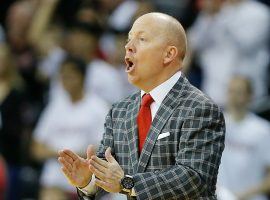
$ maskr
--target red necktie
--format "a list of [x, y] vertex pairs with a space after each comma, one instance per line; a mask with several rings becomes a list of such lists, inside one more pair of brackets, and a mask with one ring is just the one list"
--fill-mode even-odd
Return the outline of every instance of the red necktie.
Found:
[[139, 153], [141, 152], [147, 135], [151, 125], [152, 121], [150, 105], [154, 101], [150, 94], [144, 94], [142, 98], [141, 106], [139, 111], [137, 120], [139, 137]]

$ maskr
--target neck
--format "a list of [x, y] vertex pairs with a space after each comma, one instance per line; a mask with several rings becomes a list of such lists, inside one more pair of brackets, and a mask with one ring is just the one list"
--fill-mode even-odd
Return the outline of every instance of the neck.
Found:
[[148, 93], [158, 86], [163, 83], [169, 79], [176, 73], [180, 70], [178, 69], [173, 70], [175, 71], [170, 71], [164, 75], [157, 78], [158, 77], [153, 78], [152, 81], [145, 82], [144, 85], [140, 86], [138, 86], [139, 88], [147, 93]]
[[81, 91], [77, 91], [70, 95], [71, 100], [74, 104], [75, 103], [83, 99], [84, 95], [84, 94], [83, 90], [79, 90]]
[[233, 107], [228, 107], [227, 112], [228, 110], [228, 112], [232, 117], [235, 121], [242, 121], [245, 117], [248, 111], [249, 110], [245, 107], [240, 108], [238, 107], [239, 108]]

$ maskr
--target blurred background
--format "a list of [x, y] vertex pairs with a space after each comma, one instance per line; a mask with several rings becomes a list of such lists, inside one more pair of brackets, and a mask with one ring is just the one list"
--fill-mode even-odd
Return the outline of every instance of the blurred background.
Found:
[[178, 19], [184, 27], [188, 35], [189, 51], [185, 59], [183, 72], [190, 82], [210, 96], [224, 111], [227, 126], [226, 145], [221, 163], [217, 185], [218, 196], [219, 200], [244, 199], [266, 199], [270, 191], [270, 74], [270, 13], [269, 0], [92, 0], [2, 0], [0, 6], [0, 200], [40, 199], [45, 200], [77, 200], [75, 188], [70, 187], [60, 171], [60, 167], [57, 162], [57, 150], [69, 147], [84, 157], [87, 144], [98, 144], [102, 136], [104, 118], [111, 104], [138, 90], [128, 83], [124, 68], [124, 48], [129, 30], [134, 20], [142, 14], [155, 11], [167, 13]]

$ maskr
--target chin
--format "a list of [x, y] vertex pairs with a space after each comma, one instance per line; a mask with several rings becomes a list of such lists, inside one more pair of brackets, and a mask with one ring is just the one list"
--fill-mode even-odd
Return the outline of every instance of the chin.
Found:
[[139, 78], [137, 77], [132, 76], [128, 75], [128, 82], [133, 85], [137, 87], [139, 84]]

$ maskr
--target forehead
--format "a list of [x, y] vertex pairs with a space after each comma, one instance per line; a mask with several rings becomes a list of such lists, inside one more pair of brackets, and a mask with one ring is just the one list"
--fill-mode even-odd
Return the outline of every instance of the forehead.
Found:
[[148, 33], [151, 34], [155, 33], [155, 35], [162, 32], [164, 30], [164, 26], [161, 25], [158, 20], [152, 17], [146, 16], [148, 17], [145, 16], [138, 18], [134, 23], [129, 33], [129, 35], [138, 34]]
[[241, 88], [242, 89], [246, 88], [248, 84], [246, 80], [244, 79], [240, 79], [241, 78], [237, 79], [232, 79], [230, 83], [230, 88], [237, 89]]
[[76, 71], [76, 64], [72, 62], [66, 62], [62, 64], [62, 69], [61, 67], [62, 71], [66, 72], [67, 70], [69, 73], [70, 70], [75, 71]]

